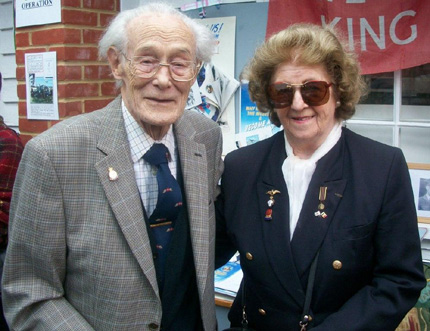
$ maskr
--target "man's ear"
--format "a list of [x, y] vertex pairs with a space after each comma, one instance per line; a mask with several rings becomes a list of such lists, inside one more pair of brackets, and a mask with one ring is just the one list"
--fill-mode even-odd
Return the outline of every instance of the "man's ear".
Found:
[[111, 68], [112, 73], [114, 77], [114, 78], [119, 80], [122, 79], [123, 72], [123, 68], [120, 59], [121, 54], [113, 47], [109, 47], [107, 54], [108, 61]]
[[197, 72], [193, 80], [190, 81], [190, 86], [192, 86], [194, 84], [201, 69], [204, 64], [203, 62], [198, 62], [197, 64], [198, 68], [197, 66]]

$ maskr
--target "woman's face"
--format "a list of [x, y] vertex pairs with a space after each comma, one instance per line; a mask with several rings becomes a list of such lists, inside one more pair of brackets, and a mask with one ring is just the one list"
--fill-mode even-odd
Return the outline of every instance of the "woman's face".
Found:
[[[295, 155], [299, 157], [306, 158], [310, 157], [313, 153], [325, 140], [332, 129], [338, 121], [335, 117], [336, 97], [333, 86], [329, 87], [329, 97], [327, 103], [319, 106], [309, 106], [303, 99], [300, 91], [301, 87], [293, 87], [294, 92], [292, 102], [290, 106], [275, 108], [277, 114], [284, 129], [288, 141], [292, 147]], [[279, 65], [272, 77], [271, 83], [303, 84], [312, 81], [324, 81], [332, 84], [332, 80], [323, 65], [314, 65], [310, 66], [297, 64], [289, 62], [284, 62]]]

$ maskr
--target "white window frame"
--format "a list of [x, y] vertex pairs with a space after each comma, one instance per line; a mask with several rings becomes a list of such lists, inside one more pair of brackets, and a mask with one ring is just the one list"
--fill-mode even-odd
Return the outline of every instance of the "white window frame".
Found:
[[423, 122], [401, 121], [400, 118], [400, 113], [402, 105], [402, 74], [401, 70], [397, 70], [399, 71], [394, 71], [394, 83], [393, 94], [394, 98], [393, 103], [393, 121], [366, 120], [356, 119], [352, 118], [346, 121], [347, 124], [375, 125], [381, 126], [385, 126], [393, 128], [392, 145], [396, 147], [400, 147], [400, 128], [403, 127], [430, 128], [430, 123]]

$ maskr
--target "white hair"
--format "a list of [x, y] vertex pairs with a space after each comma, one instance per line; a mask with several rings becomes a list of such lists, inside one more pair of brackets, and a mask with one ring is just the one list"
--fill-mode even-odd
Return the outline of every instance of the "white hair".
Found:
[[190, 18], [173, 7], [167, 4], [158, 2], [153, 2], [133, 9], [122, 11], [112, 20], [99, 42], [99, 57], [102, 59], [107, 59], [107, 53], [111, 45], [121, 52], [126, 53], [127, 43], [128, 43], [127, 26], [131, 20], [142, 15], [155, 14], [159, 14], [170, 15], [178, 18], [184, 22], [190, 29], [195, 37], [196, 57], [199, 62], [209, 62], [214, 52], [215, 38], [212, 32], [204, 25]]

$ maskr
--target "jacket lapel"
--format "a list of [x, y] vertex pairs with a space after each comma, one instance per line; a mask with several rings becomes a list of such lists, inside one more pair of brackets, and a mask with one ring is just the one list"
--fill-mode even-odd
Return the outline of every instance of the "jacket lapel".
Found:
[[[338, 206], [342, 198], [343, 193], [346, 186], [347, 180], [342, 178], [343, 170], [343, 134], [337, 144], [322, 158], [318, 161], [316, 169], [308, 188], [294, 235], [291, 244], [291, 248], [296, 268], [300, 277], [308, 270], [327, 233], [328, 228], [334, 217]], [[314, 213], [318, 211], [320, 187], [327, 187], [327, 192], [325, 201], [323, 201], [324, 207], [323, 211], [327, 217], [316, 216]]]
[[209, 256], [215, 252], [210, 253], [210, 245], [211, 241], [208, 222], [209, 218], [208, 206], [210, 199], [208, 193], [208, 184], [207, 159], [205, 146], [194, 141], [194, 137], [196, 133], [194, 128], [187, 119], [186, 112], [179, 121], [174, 125], [174, 129], [179, 155], [180, 162], [182, 170], [186, 201], [187, 201], [191, 240], [196, 271], [197, 285], [200, 293], [205, 293], [205, 287], [207, 280], [207, 271], [209, 268]]
[[[287, 188], [283, 179], [282, 164], [286, 157], [284, 138], [283, 131], [276, 135], [273, 145], [268, 154], [265, 167], [261, 177], [257, 183], [258, 197], [259, 201], [263, 238], [268, 258], [274, 271], [280, 282], [288, 293], [294, 298], [298, 305], [302, 306], [304, 301], [304, 294], [294, 264], [290, 247], [289, 220], [289, 201]], [[274, 195], [274, 199], [275, 203], [272, 208], [272, 220], [265, 220], [266, 211], [269, 209], [268, 202], [270, 195], [266, 193], [271, 190], [277, 190], [281, 192]]]
[[[133, 165], [131, 159], [129, 144], [125, 130], [121, 109], [121, 99], [118, 98], [106, 107], [109, 109], [105, 117], [105, 121], [101, 123], [100, 135], [98, 143], [98, 148], [104, 155], [96, 164], [95, 166], [109, 203], [121, 229], [134, 255], [153, 288], [154, 292], [159, 295], [157, 282], [152, 252], [143, 214], [143, 210], [140, 196], [136, 182]], [[117, 178], [114, 177], [116, 172]]]

